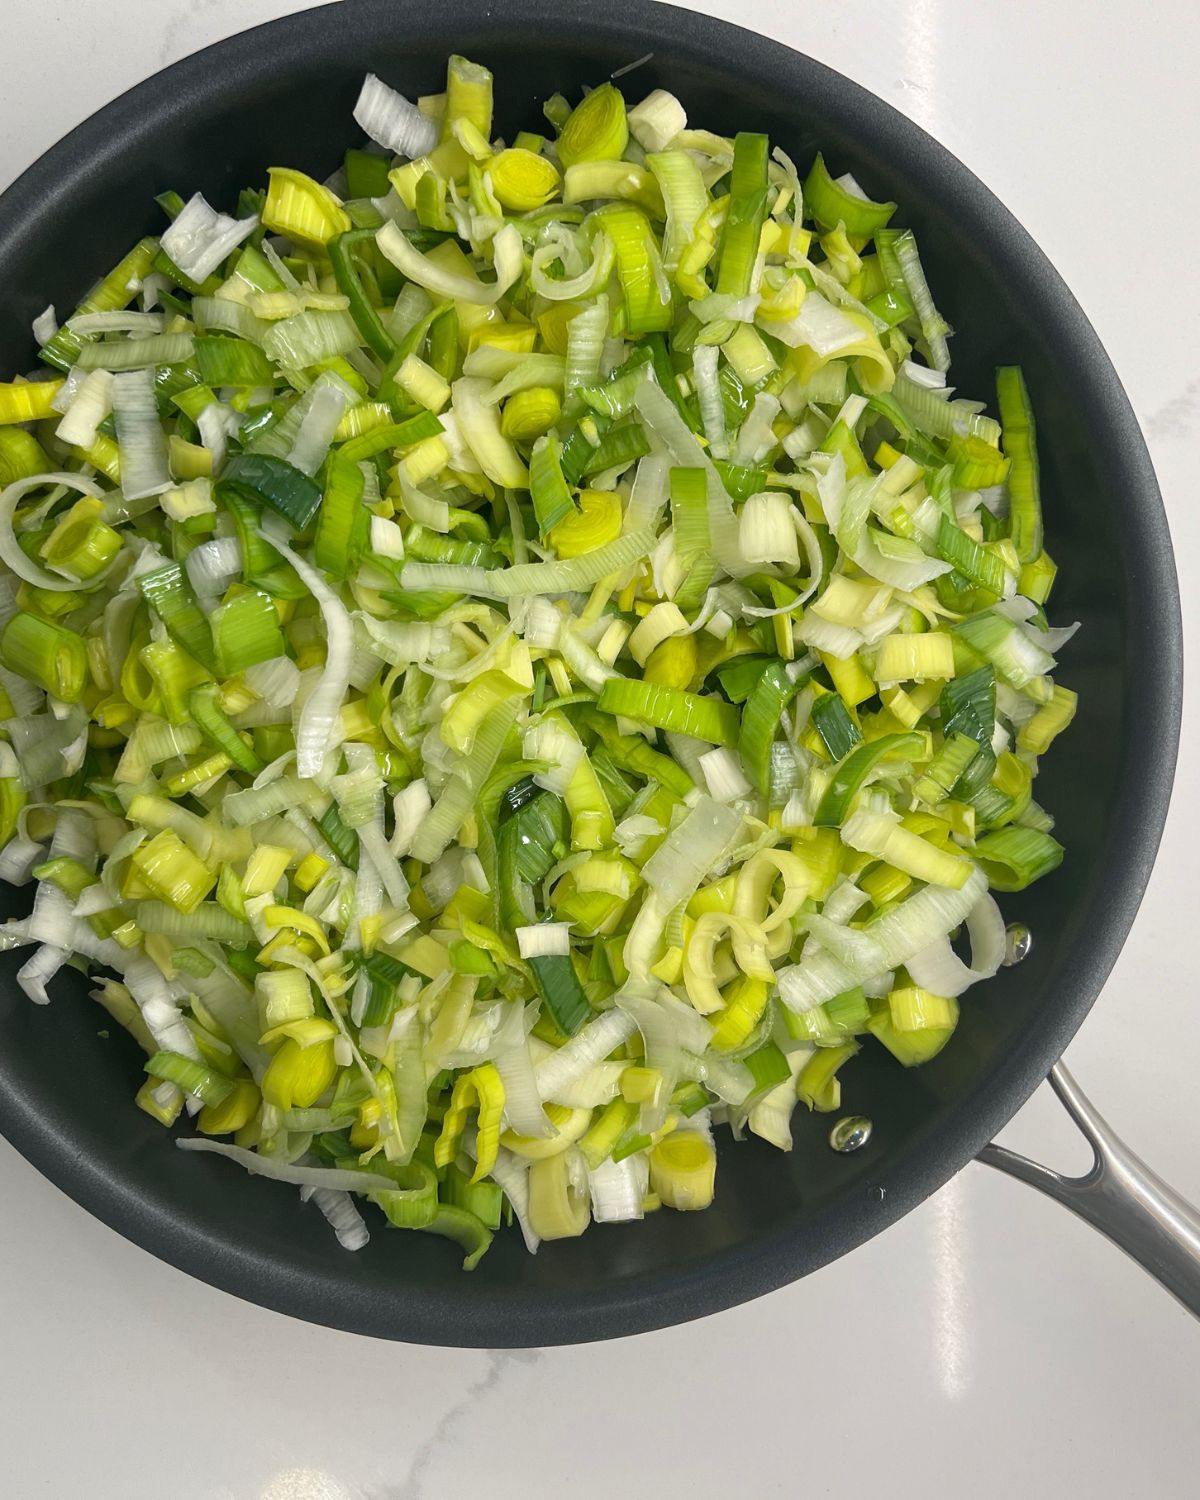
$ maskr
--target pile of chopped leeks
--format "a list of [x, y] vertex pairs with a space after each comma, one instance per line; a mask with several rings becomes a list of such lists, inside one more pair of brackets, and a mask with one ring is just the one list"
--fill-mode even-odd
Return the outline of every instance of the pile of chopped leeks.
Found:
[[280, 166], [228, 214], [165, 192], [163, 233], [138, 243], [59, 328], [51, 308], [34, 325], [52, 376], [0, 385], [0, 877], [35, 884], [31, 914], [0, 929], [2, 946], [36, 945], [18, 978], [34, 1001], [64, 964], [96, 971], [95, 997], [148, 1054], [136, 1104], [166, 1126], [187, 1115], [185, 1146], [302, 1187], [351, 1250], [365, 1244], [364, 1197], [393, 1225], [451, 1237], [474, 1267], [504, 1219], [516, 1218], [528, 1246], [661, 1209], [702, 1210], [714, 1199], [714, 1122], [789, 1149], [793, 1108], [837, 1110], [843, 1066], [864, 1046], [883, 1046], [906, 1068], [934, 1058], [955, 1030], [961, 993], [1003, 962], [1006, 929], [989, 891], [1017, 891], [1057, 867], [1063, 852], [1031, 790], [1039, 758], [1074, 715], [1075, 695], [1051, 677], [1066, 631], [1044, 619], [1056, 567], [1043, 550], [1033, 417], [1019, 370], [997, 372], [997, 420], [947, 387], [948, 342], [910, 231], [818, 156], [804, 175], [760, 133], [726, 138], [689, 126], [681, 102], [658, 89], [631, 109], [613, 84], [545, 106], [550, 133], [494, 139], [491, 74], [453, 56], [444, 93], [412, 104], [369, 76], [354, 114], [369, 139], [328, 185]]

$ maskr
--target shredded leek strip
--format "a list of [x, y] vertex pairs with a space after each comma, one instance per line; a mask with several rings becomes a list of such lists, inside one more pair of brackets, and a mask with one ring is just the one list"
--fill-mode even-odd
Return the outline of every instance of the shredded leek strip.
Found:
[[[1044, 552], [1034, 412], [1020, 370], [997, 371], [999, 419], [947, 383], [949, 337], [903, 215], [818, 156], [805, 177], [762, 135], [689, 129], [684, 103], [659, 89], [630, 105], [612, 81], [544, 109], [555, 133], [494, 137], [492, 73], [454, 55], [442, 94], [415, 104], [369, 75], [353, 118], [383, 153], [351, 149], [329, 187], [284, 164], [225, 206], [163, 193], [164, 236], [139, 242], [60, 326], [44, 313], [34, 327], [49, 376], [0, 383], [0, 876], [35, 886], [31, 915], [6, 925], [3, 946], [34, 945], [17, 980], [41, 1004], [65, 963], [107, 968], [95, 997], [143, 1047], [146, 1071], [128, 1081], [137, 1107], [166, 1127], [194, 1115], [199, 1134], [179, 1142], [305, 1189], [351, 1251], [377, 1222], [452, 1240], [471, 1269], [514, 1215], [529, 1247], [651, 1212], [703, 1210], [717, 1191], [713, 1117], [789, 1149], [796, 1102], [824, 1112], [855, 1099], [857, 1049], [880, 1046], [908, 1068], [952, 1045], [961, 994], [995, 974], [1006, 954], [1004, 916], [988, 892], [1022, 891], [1065, 857], [1033, 789], [1039, 762], [1077, 717], [1077, 695], [1055, 679], [1074, 635], [1044, 617], [1057, 566]], [[950, 943], [965, 923], [970, 964]]]

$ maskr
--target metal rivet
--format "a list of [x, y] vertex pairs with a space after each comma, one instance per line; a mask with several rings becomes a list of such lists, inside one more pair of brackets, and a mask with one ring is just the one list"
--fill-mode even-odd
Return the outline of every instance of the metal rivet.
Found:
[[1021, 962], [1029, 955], [1032, 947], [1032, 933], [1023, 923], [1011, 923], [1006, 930], [1006, 949], [1003, 961], [1004, 966], [1012, 966]]
[[834, 1124], [830, 1132], [829, 1141], [831, 1148], [841, 1153], [849, 1153], [857, 1150], [867, 1143], [872, 1133], [872, 1122], [866, 1116], [844, 1116]]

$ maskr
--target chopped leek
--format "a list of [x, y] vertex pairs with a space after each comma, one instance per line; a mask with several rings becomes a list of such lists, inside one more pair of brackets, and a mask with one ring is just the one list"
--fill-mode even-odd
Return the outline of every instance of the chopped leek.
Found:
[[[16, 979], [37, 1003], [67, 959], [108, 970], [97, 996], [148, 1057], [129, 1092], [163, 1126], [195, 1117], [180, 1145], [307, 1189], [350, 1250], [368, 1239], [350, 1194], [368, 1198], [390, 1226], [450, 1239], [471, 1269], [514, 1215], [530, 1247], [651, 1211], [706, 1209], [717, 1183], [711, 1117], [790, 1149], [793, 1109], [835, 1110], [863, 1045], [915, 1067], [950, 1043], [962, 993], [1000, 967], [1005, 931], [992, 891], [1023, 890], [1064, 858], [1032, 790], [1038, 762], [1076, 717], [1076, 695], [1053, 678], [1070, 633], [1045, 624], [1056, 564], [1044, 553], [1034, 414], [1019, 370], [997, 371], [998, 420], [946, 385], [950, 346], [911, 233], [819, 154], [804, 177], [762, 134], [690, 130], [683, 103], [659, 89], [629, 107], [613, 81], [544, 107], [557, 135], [494, 136], [492, 73], [454, 55], [442, 94], [415, 104], [369, 74], [353, 113], [374, 147], [345, 151], [336, 187], [279, 165], [230, 212], [167, 192], [162, 237], [141, 240], [61, 324], [37, 319], [45, 376], [0, 382], [0, 663], [3, 874], [37, 883], [32, 916], [8, 923], [4, 943], [39, 945]], [[950, 946], [965, 924], [971, 966]]]

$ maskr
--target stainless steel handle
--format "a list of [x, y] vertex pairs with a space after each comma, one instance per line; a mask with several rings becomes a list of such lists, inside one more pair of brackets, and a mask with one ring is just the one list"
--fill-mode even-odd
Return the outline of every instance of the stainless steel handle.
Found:
[[1094, 1151], [1092, 1168], [1080, 1178], [1067, 1177], [994, 1143], [983, 1148], [978, 1159], [1031, 1185], [1066, 1206], [1121, 1248], [1171, 1292], [1194, 1316], [1200, 1318], [1200, 1213], [1156, 1174], [1118, 1138], [1076, 1084], [1061, 1062], [1052, 1069], [1048, 1081]]

